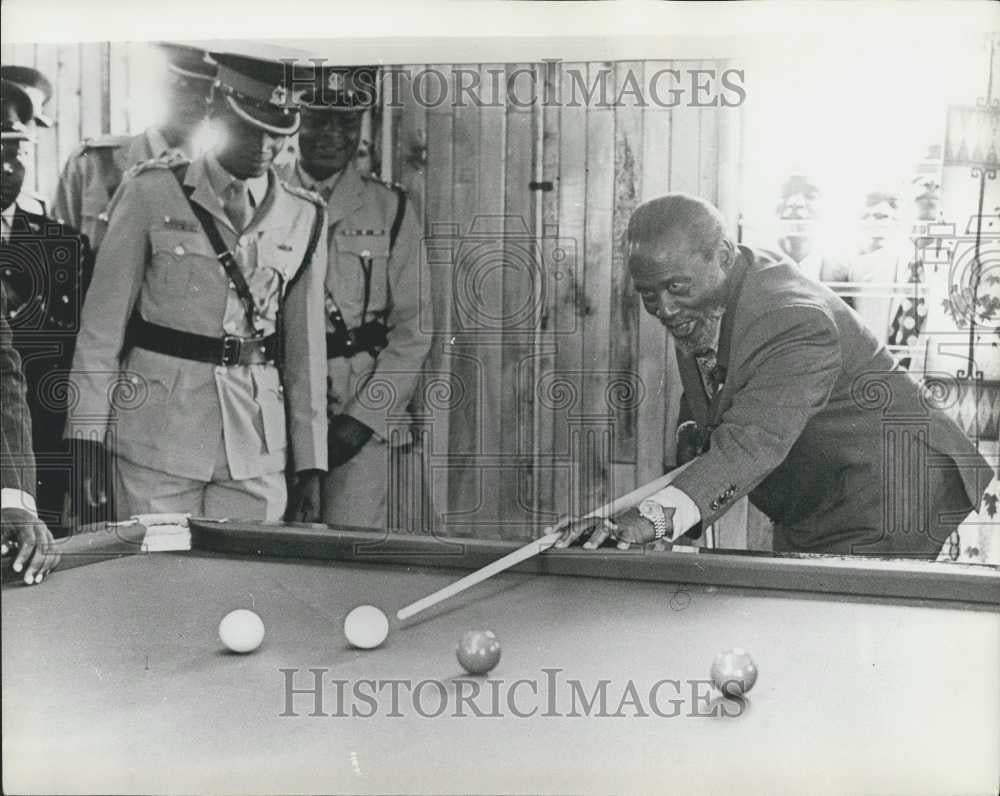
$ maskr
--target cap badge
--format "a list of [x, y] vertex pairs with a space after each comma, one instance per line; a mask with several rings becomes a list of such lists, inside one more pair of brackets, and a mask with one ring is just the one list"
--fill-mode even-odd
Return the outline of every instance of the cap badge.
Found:
[[282, 106], [286, 104], [288, 97], [288, 90], [283, 86], [279, 85], [274, 88], [270, 98], [270, 103], [275, 105]]

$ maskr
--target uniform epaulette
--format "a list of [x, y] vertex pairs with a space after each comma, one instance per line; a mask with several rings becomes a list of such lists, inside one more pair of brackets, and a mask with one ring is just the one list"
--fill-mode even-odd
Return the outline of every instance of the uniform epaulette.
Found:
[[159, 156], [143, 161], [129, 168], [124, 174], [123, 179], [130, 179], [141, 173], [148, 171], [160, 169], [170, 169], [184, 164], [189, 163], [189, 159], [181, 152], [174, 150]]
[[81, 144], [81, 150], [103, 148], [117, 148], [125, 145], [132, 137], [128, 135], [103, 135], [95, 138], [87, 138]]
[[320, 195], [312, 191], [298, 186], [294, 186], [282, 180], [282, 185], [291, 193], [307, 200], [320, 207], [325, 209], [326, 203]]
[[377, 183], [395, 192], [405, 194], [407, 189], [399, 183], [384, 179], [373, 173], [361, 175], [363, 180]]

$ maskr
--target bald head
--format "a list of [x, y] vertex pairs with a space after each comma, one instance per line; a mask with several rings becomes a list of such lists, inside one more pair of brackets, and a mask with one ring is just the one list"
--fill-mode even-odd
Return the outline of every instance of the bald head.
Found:
[[725, 236], [723, 219], [716, 208], [704, 200], [681, 194], [671, 194], [642, 204], [631, 217], [626, 236], [626, 256], [633, 283], [647, 311], [658, 319], [674, 337], [678, 345], [690, 351], [696, 351], [710, 343], [718, 324], [727, 290], [727, 276], [736, 258], [736, 248]]
[[677, 192], [643, 203], [633, 214], [629, 222], [627, 233], [627, 247], [630, 253], [637, 249], [666, 248], [700, 256], [708, 261], [713, 259], [724, 238], [724, 222], [720, 213], [713, 205], [701, 199]]

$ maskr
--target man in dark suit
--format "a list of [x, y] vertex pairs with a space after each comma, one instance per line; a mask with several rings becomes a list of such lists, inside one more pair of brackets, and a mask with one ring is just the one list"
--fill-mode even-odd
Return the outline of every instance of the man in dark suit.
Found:
[[902, 370], [854, 312], [826, 287], [806, 277], [789, 261], [738, 246], [726, 236], [720, 212], [705, 201], [675, 193], [641, 205], [629, 222], [626, 251], [630, 273], [647, 311], [660, 320], [674, 338], [686, 398], [703, 433], [704, 448], [671, 485], [607, 523], [569, 519], [556, 527], [563, 531], [562, 547], [592, 529], [587, 546], [595, 547], [611, 536], [622, 546], [681, 535], [698, 522], [712, 523], [744, 495], [774, 521], [776, 552], [813, 552], [935, 558], [947, 537], [976, 506], [994, 473], [959, 427], [934, 404], [934, 391], [920, 387]]
[[[73, 468], [69, 451], [62, 439], [68, 397], [68, 380], [84, 294], [93, 267], [87, 241], [71, 229], [20, 207], [16, 201], [24, 181], [24, 161], [29, 132], [20, 120], [19, 88], [4, 81], [0, 110], [3, 114], [2, 173], [0, 180], [0, 267], [8, 292], [4, 318], [13, 333], [13, 343], [21, 358], [27, 389], [27, 403], [31, 414], [37, 481], [33, 488], [40, 517], [60, 535], [72, 524], [63, 510]], [[80, 519], [85, 522], [98, 519], [97, 515]]]
[[0, 469], [2, 476], [2, 490], [0, 494], [0, 553], [5, 559], [17, 549], [13, 564], [14, 573], [24, 572], [23, 581], [29, 585], [38, 583], [58, 564], [59, 556], [53, 546], [53, 537], [45, 523], [38, 518], [34, 498], [34, 458], [31, 446], [32, 427], [30, 414], [25, 399], [25, 383], [19, 356], [12, 344], [11, 333], [6, 321], [7, 295], [5, 283], [0, 279], [0, 404], [2, 419]]

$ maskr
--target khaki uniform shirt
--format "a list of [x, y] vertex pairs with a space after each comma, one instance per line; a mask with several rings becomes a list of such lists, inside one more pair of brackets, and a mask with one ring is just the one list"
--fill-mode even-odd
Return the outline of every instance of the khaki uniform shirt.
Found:
[[[327, 294], [340, 310], [349, 329], [375, 318], [380, 318], [389, 326], [388, 344], [377, 359], [362, 351], [352, 357], [328, 360], [328, 408], [331, 415], [345, 413], [366, 424], [390, 444], [403, 444], [409, 440], [409, 433], [389, 433], [406, 426], [407, 408], [417, 386], [430, 347], [433, 324], [429, 274], [420, 272], [424, 259], [421, 226], [411, 203], [406, 198], [405, 216], [390, 252], [390, 233], [399, 207], [400, 193], [375, 178], [363, 175], [351, 164], [338, 177], [327, 200], [328, 256]], [[323, 188], [297, 165], [282, 166], [282, 177], [291, 185], [308, 189]], [[363, 265], [370, 263], [368, 308], [364, 315], [365, 277]], [[328, 331], [334, 331], [327, 317]]]
[[169, 155], [185, 154], [175, 148], [171, 148], [156, 128], [150, 128], [140, 134], [132, 136], [106, 136], [85, 140], [71, 153], [60, 177], [50, 215], [61, 223], [75, 228], [87, 236], [94, 250], [99, 249], [107, 228], [111, 200], [126, 171], [144, 161]]
[[233, 251], [255, 299], [258, 328], [267, 335], [275, 331], [279, 297], [284, 293], [285, 366], [283, 374], [269, 365], [224, 366], [167, 356], [140, 348], [123, 350], [126, 325], [136, 310], [151, 323], [221, 339], [225, 333], [247, 338], [252, 334], [235, 291], [170, 167], [179, 163], [168, 159], [147, 162], [128, 173], [112, 204], [106, 239], [98, 256], [95, 273], [85, 306], [71, 378], [80, 396], [70, 415], [67, 433], [103, 440], [124, 459], [175, 475], [210, 481], [222, 435], [232, 478], [238, 480], [283, 470], [286, 460], [286, 407], [296, 470], [327, 468], [323, 286], [326, 274], [326, 250], [319, 244], [308, 263], [303, 263], [313, 223], [325, 223], [322, 209], [311, 195], [283, 185], [272, 170], [267, 192], [248, 227], [239, 234], [231, 225], [213, 183], [210, 155], [189, 163], [183, 182], [192, 189], [191, 199], [212, 214], [225, 243]]

